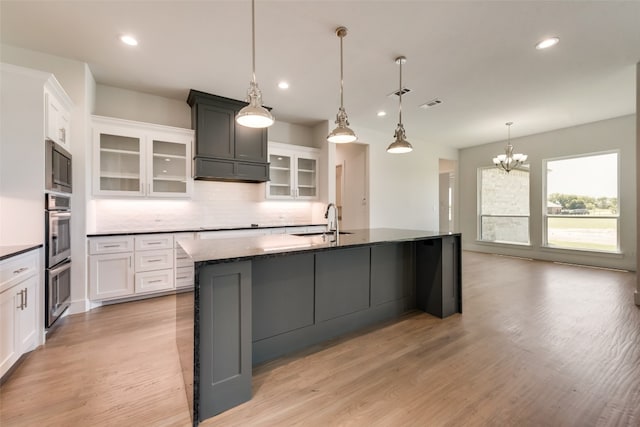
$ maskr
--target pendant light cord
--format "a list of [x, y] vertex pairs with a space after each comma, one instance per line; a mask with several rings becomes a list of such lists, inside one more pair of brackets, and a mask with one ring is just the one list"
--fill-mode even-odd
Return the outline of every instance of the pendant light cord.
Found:
[[256, 74], [255, 47], [255, 0], [252, 0], [252, 67], [253, 73], [252, 75], [253, 79], [253, 83], [256, 84]]
[[344, 35], [340, 33], [340, 94], [341, 108], [343, 108], [344, 107], [343, 102], [343, 41]]
[[402, 66], [403, 60], [401, 59], [399, 60], [400, 72], [400, 76], [399, 83], [400, 81], [399, 98], [399, 124], [402, 124], [402, 91], [403, 93], [402, 84]]

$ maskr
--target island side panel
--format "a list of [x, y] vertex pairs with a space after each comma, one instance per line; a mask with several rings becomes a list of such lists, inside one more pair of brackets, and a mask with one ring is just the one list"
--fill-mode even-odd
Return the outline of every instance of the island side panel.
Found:
[[251, 399], [252, 391], [251, 330], [251, 261], [204, 265], [199, 268], [199, 387], [199, 420], [204, 420]]
[[[195, 304], [194, 291], [189, 291], [176, 294], [176, 341], [180, 362], [187, 400], [192, 421], [195, 421], [197, 417], [194, 406], [194, 373], [195, 361], [194, 334]], [[198, 423], [194, 422], [194, 426]]]
[[461, 311], [461, 305], [460, 242], [458, 236], [443, 236], [442, 238], [417, 241], [415, 245], [416, 279], [416, 302], [418, 308], [430, 314], [443, 318]]

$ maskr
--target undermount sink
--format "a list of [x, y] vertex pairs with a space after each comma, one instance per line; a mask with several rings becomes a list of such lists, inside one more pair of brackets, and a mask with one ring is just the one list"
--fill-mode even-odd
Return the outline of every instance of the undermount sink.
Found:
[[[296, 233], [292, 235], [299, 236], [309, 236], [330, 235], [334, 235], [335, 231], [325, 231], [323, 232], [316, 232], [300, 233]], [[352, 234], [351, 232], [347, 232], [341, 231], [337, 234], [341, 235], [345, 235]]]

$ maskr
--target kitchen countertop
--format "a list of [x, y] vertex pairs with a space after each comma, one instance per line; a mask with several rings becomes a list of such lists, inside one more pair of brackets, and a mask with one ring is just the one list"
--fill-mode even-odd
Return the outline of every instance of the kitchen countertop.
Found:
[[177, 233], [190, 232], [226, 231], [243, 230], [253, 230], [278, 228], [297, 227], [326, 226], [326, 223], [320, 224], [298, 224], [276, 225], [255, 226], [243, 227], [226, 227], [212, 228], [202, 227], [194, 229], [184, 229], [178, 230], [174, 229], [170, 230], [152, 230], [130, 231], [110, 231], [87, 234], [87, 237], [95, 237], [116, 236], [129, 235], [152, 234]]
[[194, 262], [210, 262], [214, 263], [236, 261], [264, 256], [275, 256], [294, 252], [317, 251], [335, 248], [343, 248], [392, 242], [412, 241], [430, 239], [453, 235], [460, 235], [460, 233], [383, 228], [375, 229], [346, 230], [349, 234], [341, 234], [336, 242], [333, 235], [310, 235], [302, 236], [285, 234], [217, 239], [180, 240], [179, 243]]
[[4, 246], [0, 246], [0, 261], [4, 260], [23, 253], [39, 248], [43, 246], [43, 244], [32, 244], [28, 245], [20, 245]]

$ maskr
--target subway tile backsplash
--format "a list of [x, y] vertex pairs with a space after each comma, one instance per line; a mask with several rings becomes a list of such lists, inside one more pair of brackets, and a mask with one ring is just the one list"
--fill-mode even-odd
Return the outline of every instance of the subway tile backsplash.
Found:
[[265, 200], [265, 184], [258, 184], [200, 181], [195, 181], [192, 199], [95, 199], [91, 201], [88, 213], [88, 233], [176, 230], [205, 228], [248, 227], [252, 224], [263, 226], [271, 226], [320, 223], [324, 222], [322, 215], [323, 204], [319, 203], [296, 201], [275, 201]]

